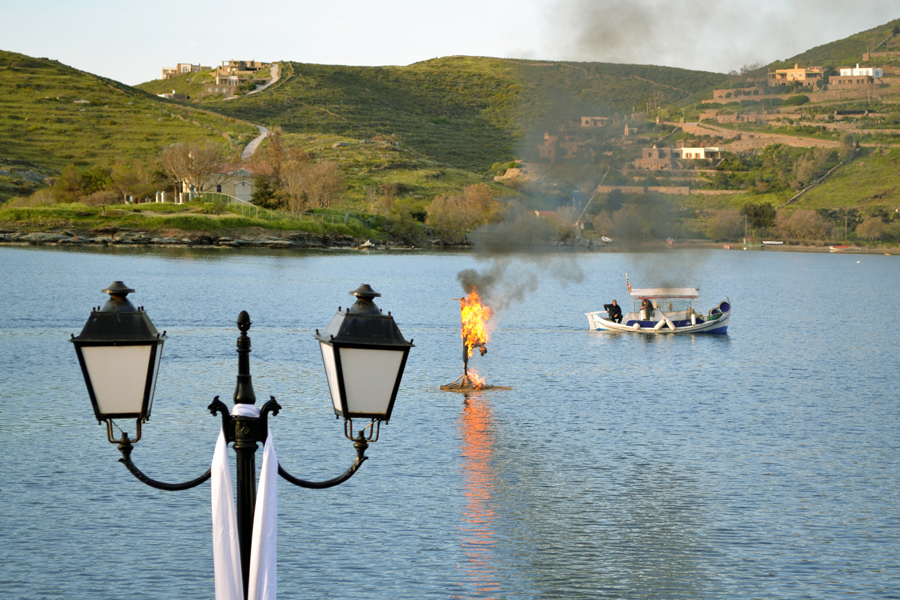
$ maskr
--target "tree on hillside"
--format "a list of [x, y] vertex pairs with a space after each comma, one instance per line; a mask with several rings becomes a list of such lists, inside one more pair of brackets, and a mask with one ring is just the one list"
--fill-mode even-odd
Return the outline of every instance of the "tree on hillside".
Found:
[[177, 185], [181, 185], [185, 191], [191, 191], [197, 193], [203, 193], [208, 187], [218, 184], [217, 177], [223, 165], [230, 157], [230, 153], [221, 146], [207, 140], [205, 143], [195, 142], [173, 144], [164, 149], [160, 157], [160, 164], [166, 175]]
[[774, 226], [777, 212], [770, 202], [766, 202], [755, 204], [747, 201], [741, 208], [741, 214], [747, 218], [749, 227], [754, 230], [758, 230], [769, 229]]
[[721, 210], [711, 216], [707, 224], [707, 236], [714, 241], [727, 241], [739, 239], [744, 232], [744, 222], [740, 215], [737, 211]]
[[824, 148], [816, 148], [799, 156], [794, 163], [793, 170], [793, 180], [790, 185], [795, 189], [800, 189], [809, 185], [827, 171], [827, 164], [832, 151]]
[[853, 134], [849, 133], [845, 133], [841, 135], [840, 142], [840, 147], [839, 154], [840, 160], [844, 160], [854, 153], [856, 148], [856, 143]]
[[884, 233], [884, 224], [881, 218], [872, 216], [866, 219], [858, 226], [855, 231], [858, 236], [869, 240], [874, 243], [877, 240], [881, 239]]
[[778, 235], [787, 238], [806, 240], [824, 240], [830, 238], [833, 232], [833, 226], [828, 220], [811, 210], [798, 209], [791, 213], [781, 213], [776, 217], [775, 226]]
[[142, 162], [136, 160], [132, 162], [116, 162], [110, 170], [110, 182], [108, 189], [115, 192], [122, 197], [123, 203], [127, 201], [129, 195], [136, 196], [149, 195], [153, 190], [153, 175], [147, 170]]
[[329, 207], [333, 205], [339, 194], [345, 187], [344, 178], [336, 162], [322, 160], [317, 162], [298, 161], [292, 160], [285, 164], [282, 171], [282, 178], [284, 182], [284, 189], [288, 197], [289, 208], [294, 212], [302, 212], [311, 208]]
[[251, 199], [252, 203], [260, 207], [268, 209], [276, 209], [283, 208], [285, 203], [281, 193], [275, 187], [271, 178], [263, 175], [258, 175], [254, 180], [254, 190], [251, 195]]
[[450, 196], [437, 196], [427, 208], [427, 215], [426, 223], [437, 231], [439, 235], [453, 239], [462, 238], [466, 233], [486, 224], [492, 223], [498, 220], [503, 207], [501, 203], [495, 200], [496, 192], [486, 184], [476, 184], [465, 187], [462, 194]]
[[73, 165], [68, 165], [57, 179], [53, 187], [53, 195], [58, 202], [66, 203], [78, 201], [82, 198], [104, 189], [111, 183], [110, 170], [100, 166], [95, 166], [85, 171], [80, 171]]

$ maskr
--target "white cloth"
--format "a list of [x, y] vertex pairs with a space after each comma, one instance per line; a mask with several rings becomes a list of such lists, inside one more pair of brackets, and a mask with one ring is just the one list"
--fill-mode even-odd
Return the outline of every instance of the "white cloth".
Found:
[[255, 507], [250, 568], [249, 591], [248, 598], [258, 600], [275, 600], [277, 588], [276, 555], [277, 541], [277, 489], [278, 467], [271, 431], [269, 429], [264, 449], [258, 491]]
[[[212, 462], [212, 514], [215, 584], [216, 600], [243, 600], [243, 587], [236, 513], [230, 466], [224, 432], [220, 432]], [[263, 461], [255, 510], [251, 547], [250, 575], [248, 600], [275, 600], [277, 588], [276, 559], [277, 531], [277, 460], [270, 430], [268, 431], [264, 451]], [[260, 411], [255, 405], [237, 404], [232, 411], [232, 416], [259, 417]]]

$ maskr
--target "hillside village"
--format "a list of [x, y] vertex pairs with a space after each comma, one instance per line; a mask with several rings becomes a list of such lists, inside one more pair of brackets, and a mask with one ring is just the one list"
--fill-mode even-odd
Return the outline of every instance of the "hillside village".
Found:
[[[770, 147], [787, 146], [795, 148], [832, 150], [835, 156], [828, 168], [835, 166], [842, 138], [853, 136], [859, 146], [889, 148], [896, 145], [900, 91], [900, 66], [843, 66], [839, 67], [803, 66], [797, 63], [790, 67], [754, 71], [724, 87], [711, 90], [711, 96], [690, 107], [683, 107], [679, 116], [676, 111], [635, 112], [618, 122], [606, 118], [586, 117], [571, 120], [556, 131], [545, 132], [537, 147], [536, 160], [552, 164], [596, 160], [603, 154], [612, 156], [617, 146], [630, 161], [619, 160], [618, 184], [598, 185], [595, 193], [699, 195], [708, 201], [715, 196], [742, 195], [755, 186], [727, 180], [729, 156], [758, 153]], [[900, 46], [893, 31], [881, 44], [893, 49], [864, 53], [860, 58], [865, 62], [900, 59]], [[778, 203], [791, 203], [810, 186], [821, 183], [817, 178], [793, 183], [793, 196]], [[619, 127], [604, 138], [597, 133], [603, 128]], [[900, 199], [889, 209], [896, 214], [900, 209]], [[520, 168], [511, 175], [524, 176]], [[694, 119], [684, 117], [693, 113]]]
[[[161, 80], [169, 80], [185, 74], [204, 74], [208, 76], [198, 100], [213, 96], [220, 96], [226, 98], [232, 98], [242, 93], [250, 92], [265, 87], [273, 78], [271, 71], [272, 64], [253, 60], [229, 60], [223, 62], [216, 68], [188, 63], [179, 63], [173, 68], [165, 67], [161, 68]], [[178, 93], [174, 90], [170, 93], [164, 92], [157, 95], [167, 99], [184, 101], [192, 99], [185, 93]]]
[[[754, 65], [725, 75], [656, 67], [449, 57], [402, 67], [344, 67], [229, 59], [214, 67], [185, 62], [161, 69], [160, 79], [132, 88], [68, 70], [57, 62], [6, 54], [0, 76], [14, 93], [6, 99], [0, 134], [6, 133], [8, 156], [0, 156], [0, 201], [10, 199], [3, 208], [61, 198], [103, 206], [113, 202], [171, 204], [191, 211], [214, 196], [228, 199], [215, 212], [239, 210], [286, 212], [322, 223], [323, 214], [342, 215], [341, 222], [365, 228], [381, 223], [367, 235], [383, 235], [412, 242], [428, 235], [464, 242], [466, 232], [516, 206], [553, 225], [562, 240], [593, 236], [651, 239], [733, 239], [766, 232], [787, 238], [827, 240], [841, 229], [844, 240], [859, 228], [859, 240], [900, 239], [900, 189], [896, 168], [900, 144], [900, 21], [854, 36], [857, 54], [816, 49], [765, 67]], [[215, 168], [200, 176], [175, 176], [162, 156], [177, 147], [194, 155], [219, 139]], [[60, 151], [56, 133], [105, 142]], [[75, 78], [83, 92], [66, 93], [64, 84], [48, 83], [52, 78]], [[796, 217], [816, 226], [803, 232], [787, 223]], [[128, 138], [127, 152], [115, 150]], [[28, 125], [39, 114], [43, 124]], [[770, 215], [755, 221], [748, 215]]]

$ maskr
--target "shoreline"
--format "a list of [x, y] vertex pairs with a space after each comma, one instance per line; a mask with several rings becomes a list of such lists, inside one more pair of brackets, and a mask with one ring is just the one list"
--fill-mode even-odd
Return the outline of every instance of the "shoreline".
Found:
[[[159, 234], [123, 228], [97, 234], [81, 233], [66, 229], [31, 232], [0, 229], [0, 246], [135, 247], [204, 248], [239, 249], [243, 248], [262, 249], [383, 250], [420, 248], [435, 249], [473, 250], [471, 244], [438, 238], [426, 239], [416, 246], [382, 238], [373, 240], [353, 237], [349, 235], [322, 235], [306, 232], [292, 232], [282, 236], [251, 234], [231, 236], [204, 233], [170, 232]], [[686, 240], [672, 244], [664, 242], [614, 243], [609, 244], [596, 241], [592, 238], [581, 238], [573, 242], [543, 245], [548, 249], [558, 250], [611, 251], [653, 251], [691, 249], [714, 249], [738, 251], [815, 252], [839, 254], [873, 254], [900, 255], [900, 246], [869, 247], [854, 245], [844, 249], [832, 249], [831, 245], [821, 242], [806, 244], [797, 242], [774, 245], [748, 247], [739, 242], [732, 243]], [[535, 248], [535, 245], [522, 245], [521, 248]]]

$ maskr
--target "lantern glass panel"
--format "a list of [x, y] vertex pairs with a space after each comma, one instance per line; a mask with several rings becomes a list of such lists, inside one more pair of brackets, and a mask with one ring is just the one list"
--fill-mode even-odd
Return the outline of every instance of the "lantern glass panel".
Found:
[[340, 348], [340, 357], [349, 413], [356, 413], [378, 415], [386, 415], [395, 386], [404, 354], [404, 350], [395, 350], [347, 348]]
[[[82, 346], [82, 352], [99, 410], [103, 414], [140, 414], [143, 404], [152, 347], [147, 345], [108, 346]], [[158, 352], [157, 357], [162, 353]]]
[[324, 364], [329, 387], [331, 393], [334, 409], [339, 412], [343, 412], [341, 405], [336, 364], [334, 356], [334, 349], [331, 345], [320, 342], [320, 347], [323, 357]]
[[161, 358], [163, 345], [161, 342], [157, 347], [153, 367], [152, 365], [153, 371], [151, 379], [151, 386], [147, 410], [147, 416], [149, 417], [151, 410], [153, 401], [155, 394], [155, 389]]

